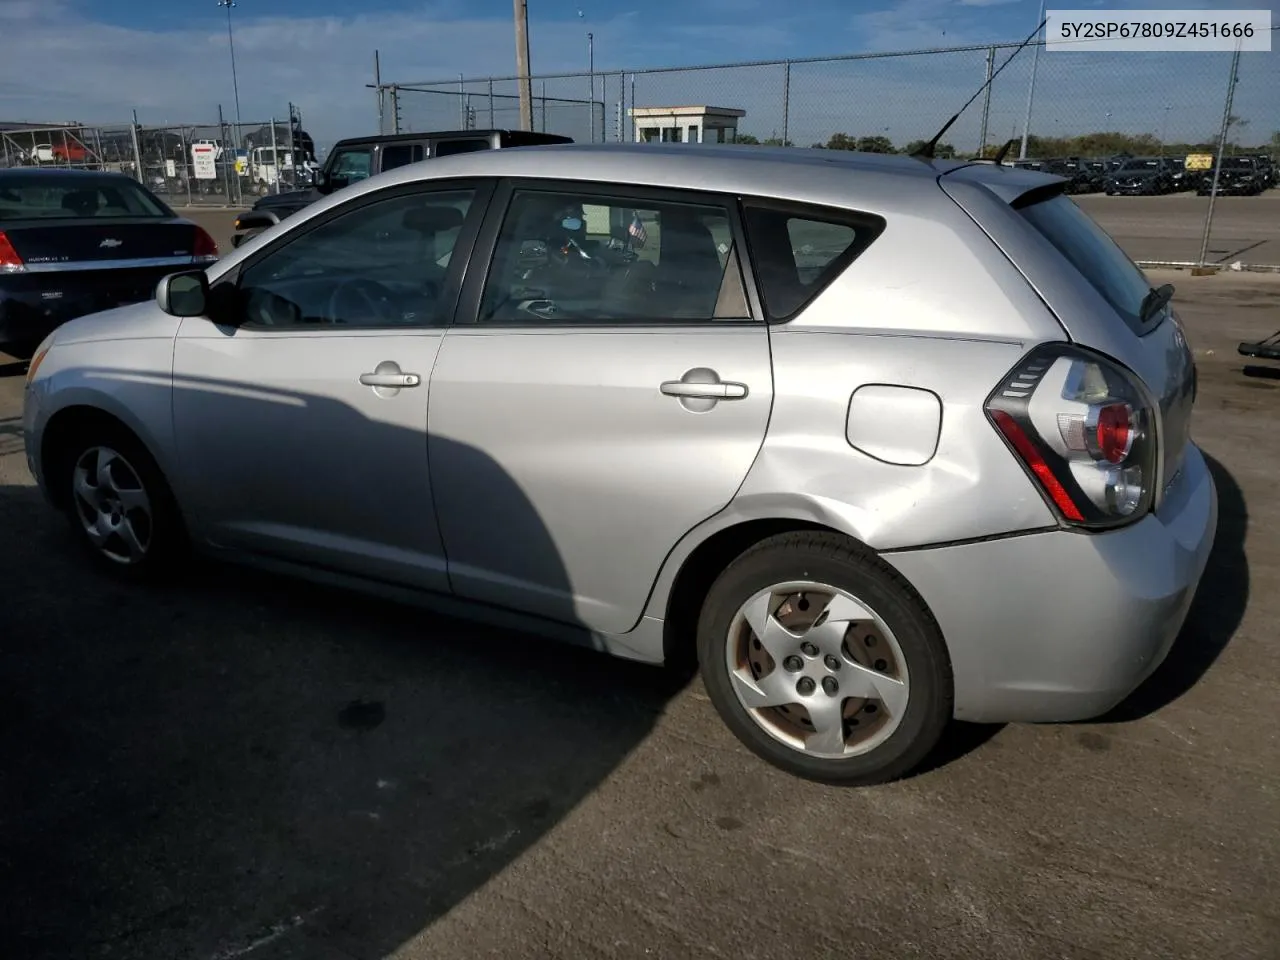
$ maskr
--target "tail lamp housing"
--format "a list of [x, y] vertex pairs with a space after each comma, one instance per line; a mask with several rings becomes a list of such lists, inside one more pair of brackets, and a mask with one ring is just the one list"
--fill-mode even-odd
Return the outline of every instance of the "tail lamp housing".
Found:
[[26, 268], [23, 260], [4, 231], [0, 230], [0, 273], [11, 273], [24, 272]]
[[193, 254], [193, 260], [212, 262], [218, 260], [218, 248], [216, 242], [210, 234], [200, 226], [196, 226]]
[[988, 417], [1065, 527], [1086, 530], [1110, 529], [1136, 521], [1151, 511], [1157, 482], [1158, 454], [1157, 438], [1158, 408], [1136, 376], [1116, 362], [1074, 344], [1045, 344], [1030, 351], [988, 397], [985, 407]]

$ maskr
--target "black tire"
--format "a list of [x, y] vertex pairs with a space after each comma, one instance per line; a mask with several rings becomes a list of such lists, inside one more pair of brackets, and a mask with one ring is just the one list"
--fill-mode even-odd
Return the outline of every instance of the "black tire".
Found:
[[[900, 575], [860, 544], [836, 534], [805, 532], [770, 537], [743, 553], [714, 582], [703, 604], [697, 634], [700, 671], [711, 701], [730, 730], [756, 755], [783, 770], [806, 779], [837, 785], [870, 785], [898, 779], [919, 765], [933, 749], [952, 717], [953, 690], [951, 666], [939, 628], [921, 599]], [[910, 681], [907, 705], [898, 726], [884, 741], [867, 752], [840, 758], [815, 757], [768, 734], [752, 717], [734, 692], [725, 655], [732, 622], [741, 606], [762, 590], [789, 581], [816, 581], [847, 591], [872, 608], [894, 635], [904, 657]]]
[[[127, 580], [159, 582], [175, 579], [183, 568], [188, 549], [185, 527], [170, 487], [152, 456], [132, 432], [108, 420], [84, 425], [62, 448], [51, 466], [49, 482], [58, 486], [56, 494], [77, 541], [99, 569]], [[141, 557], [126, 563], [112, 558], [109, 553], [120, 553], [122, 544], [117, 539], [108, 549], [93, 542], [86, 527], [87, 504], [76, 491], [77, 465], [95, 448], [113, 451], [123, 460], [123, 466], [137, 478], [148, 501], [149, 518], [146, 528], [146, 548]]]

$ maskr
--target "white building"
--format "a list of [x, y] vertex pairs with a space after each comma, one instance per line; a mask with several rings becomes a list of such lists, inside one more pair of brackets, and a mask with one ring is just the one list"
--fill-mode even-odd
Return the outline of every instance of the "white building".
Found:
[[746, 115], [743, 109], [704, 106], [671, 106], [630, 108], [629, 112], [633, 122], [635, 142], [646, 142], [732, 143], [736, 141], [738, 120]]

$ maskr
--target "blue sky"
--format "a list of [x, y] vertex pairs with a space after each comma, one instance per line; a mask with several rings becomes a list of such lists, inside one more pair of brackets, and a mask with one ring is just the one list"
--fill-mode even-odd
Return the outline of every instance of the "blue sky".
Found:
[[[1021, 39], [1035, 26], [1039, 0], [733, 0], [529, 0], [534, 73], [586, 70], [588, 30], [595, 33], [596, 68], [611, 75], [605, 88], [610, 130], [618, 92], [617, 71], [690, 64], [915, 49]], [[384, 80], [434, 80], [459, 76], [506, 76], [514, 71], [510, 0], [343, 0], [239, 0], [233, 14], [242, 118], [247, 122], [285, 116], [290, 100], [301, 107], [305, 124], [320, 142], [376, 130], [377, 114], [371, 83], [374, 48], [380, 49]], [[224, 12], [209, 0], [0, 0], [0, 119], [126, 122], [135, 108], [142, 123], [198, 124], [234, 114]], [[1220, 115], [1229, 54], [1043, 54], [1040, 58], [1033, 129], [1070, 134], [1105, 127], [1168, 132], [1170, 137], [1199, 137], [1212, 132]], [[884, 133], [899, 141], [929, 134], [983, 81], [985, 56], [979, 53], [794, 67], [786, 121], [791, 138], [805, 144], [839, 131], [860, 135]], [[761, 136], [782, 132], [782, 68], [637, 76], [638, 103], [709, 102], [747, 109], [743, 129]], [[1261, 140], [1280, 126], [1280, 52], [1245, 54], [1237, 101]], [[1001, 139], [1020, 127], [1032, 59], [1028, 50], [998, 79], [992, 101], [990, 139]], [[456, 124], [459, 102], [452, 95], [403, 95], [404, 123], [417, 129]], [[1276, 7], [1280, 0], [1122, 1], [1105, 7], [1207, 8]], [[586, 136], [587, 107], [551, 108], [550, 121], [574, 136]], [[955, 129], [957, 142], [976, 148], [982, 103], [978, 100]], [[587, 79], [549, 81], [549, 96], [585, 99]], [[1104, 0], [1076, 0], [1053, 7], [1102, 7]], [[477, 96], [479, 123], [487, 123], [487, 105]], [[515, 113], [494, 119], [511, 124]]]

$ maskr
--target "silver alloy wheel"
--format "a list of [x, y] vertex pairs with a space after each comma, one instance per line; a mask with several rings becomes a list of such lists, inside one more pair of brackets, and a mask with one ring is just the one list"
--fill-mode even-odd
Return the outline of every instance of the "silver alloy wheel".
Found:
[[816, 582], [798, 581], [777, 584], [756, 594], [740, 607], [730, 626], [725, 650], [730, 683], [738, 700], [755, 723], [772, 738], [807, 755], [825, 759], [838, 759], [867, 753], [883, 743], [899, 727], [909, 700], [909, 680], [905, 658], [891, 630], [871, 608], [844, 590]]
[[136, 469], [117, 451], [105, 446], [88, 448], [77, 460], [73, 473], [73, 499], [77, 515], [89, 540], [108, 559], [123, 565], [133, 565], [144, 559], [150, 547], [153, 533], [153, 518], [150, 500]]

